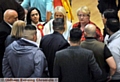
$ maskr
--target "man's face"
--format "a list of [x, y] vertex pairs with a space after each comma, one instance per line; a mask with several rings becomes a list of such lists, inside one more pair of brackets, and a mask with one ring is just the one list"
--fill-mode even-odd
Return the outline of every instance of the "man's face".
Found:
[[18, 14], [15, 14], [9, 18], [8, 22], [9, 22], [12, 26], [14, 22], [18, 20]]
[[88, 14], [86, 14], [81, 11], [80, 10], [77, 14], [78, 18], [81, 23], [88, 23], [89, 22], [89, 18], [90, 18]]
[[34, 11], [33, 9], [30, 15], [32, 22], [36, 24], [39, 22], [39, 18], [40, 18], [38, 11], [34, 9]]

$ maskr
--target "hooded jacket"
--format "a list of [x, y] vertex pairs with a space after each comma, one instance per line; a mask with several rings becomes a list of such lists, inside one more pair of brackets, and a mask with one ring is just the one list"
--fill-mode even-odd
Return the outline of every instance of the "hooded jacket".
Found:
[[36, 77], [41, 77], [47, 65], [46, 63], [46, 59], [43, 53], [37, 46], [35, 43], [35, 42], [24, 39], [20, 39], [20, 40], [15, 41], [12, 43], [6, 48], [3, 60], [3, 70], [2, 70], [4, 77], [9, 77], [7, 78], [14, 77], [20, 78], [23, 77], [21, 78]]

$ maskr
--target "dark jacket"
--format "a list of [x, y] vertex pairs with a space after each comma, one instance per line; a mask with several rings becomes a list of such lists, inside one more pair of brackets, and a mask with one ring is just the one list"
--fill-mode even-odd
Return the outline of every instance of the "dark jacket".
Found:
[[110, 51], [104, 43], [100, 42], [95, 39], [91, 38], [93, 37], [89, 38], [91, 37], [85, 37], [88, 38], [84, 41], [80, 43], [82, 44], [80, 46], [87, 49], [92, 50], [96, 59], [96, 60], [102, 71], [102, 75], [100, 79], [99, 78], [98, 82], [105, 82], [106, 81], [108, 76], [109, 76], [109, 69], [110, 69], [106, 61], [108, 58], [112, 56], [111, 52]]
[[107, 9], [112, 9], [116, 10], [116, 13], [120, 8], [120, 1], [118, 0], [118, 7], [116, 4], [116, 0], [98, 0], [98, 5], [97, 6], [101, 14]]
[[53, 67], [54, 59], [56, 51], [58, 51], [62, 49], [66, 48], [70, 45], [69, 44], [65, 39], [62, 34], [61, 34], [57, 32], [52, 33], [54, 34], [50, 34], [45, 36], [41, 39], [40, 48], [42, 48], [42, 50], [44, 53], [46, 57], [48, 64], [48, 69], [50, 73], [51, 78], [53, 75]]
[[[89, 50], [82, 48], [79, 46], [72, 46], [68, 47], [68, 48], [57, 52], [56, 55], [54, 62], [53, 76], [59, 78], [59, 82], [93, 82], [92, 79], [93, 78], [97, 79], [102, 73], [101, 70], [95, 60], [93, 52]], [[93, 76], [90, 75], [92, 74]]]
[[3, 16], [4, 12], [8, 9], [13, 9], [17, 11], [18, 15], [18, 19], [20, 20], [24, 20], [25, 16], [25, 14], [24, 10], [20, 4], [14, 0], [0, 0], [0, 23], [3, 19]]
[[14, 36], [8, 35], [5, 41], [5, 48], [13, 42], [13, 41], [21, 39], [19, 38], [15, 38]]
[[0, 24], [0, 77], [3, 77], [2, 72], [2, 61], [5, 49], [5, 41], [6, 37], [10, 34], [11, 30], [11, 27], [4, 21], [3, 20]]
[[9, 77], [16, 78], [25, 78], [32, 77], [37, 78], [38, 76], [38, 78], [42, 77], [43, 71], [46, 69], [47, 63], [46, 59], [43, 53], [37, 46], [35, 43], [36, 42], [31, 42], [25, 39], [22, 39], [15, 41], [9, 45], [6, 49], [3, 60], [3, 72], [2, 70], [4, 77], [11, 78]]

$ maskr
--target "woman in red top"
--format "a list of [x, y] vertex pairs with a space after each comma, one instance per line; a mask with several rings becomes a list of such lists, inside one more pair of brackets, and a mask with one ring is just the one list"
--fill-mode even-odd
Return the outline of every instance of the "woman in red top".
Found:
[[73, 26], [73, 28], [80, 28], [80, 29], [83, 33], [81, 39], [81, 41], [84, 41], [85, 40], [84, 31], [84, 27], [88, 24], [94, 24], [96, 27], [96, 37], [95, 38], [100, 41], [103, 42], [103, 36], [100, 30], [94, 23], [90, 21], [90, 11], [88, 7], [84, 6], [80, 7], [77, 11], [77, 17], [78, 15], [79, 22], [75, 23]]

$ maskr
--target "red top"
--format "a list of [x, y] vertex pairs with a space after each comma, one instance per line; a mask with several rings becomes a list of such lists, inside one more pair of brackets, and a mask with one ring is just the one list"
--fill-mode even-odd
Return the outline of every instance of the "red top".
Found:
[[[96, 26], [96, 39], [99, 41], [103, 42], [103, 36], [100, 29], [99, 30], [99, 26], [98, 28], [94, 23], [90, 21], [88, 24], [92, 24]], [[78, 22], [74, 24], [73, 27], [74, 28], [80, 28], [80, 22]], [[82, 34], [81, 41], [84, 41], [85, 40], [84, 31], [82, 31]]]

